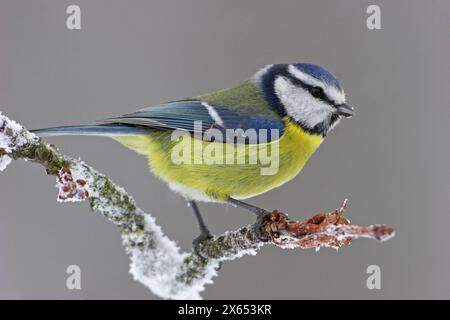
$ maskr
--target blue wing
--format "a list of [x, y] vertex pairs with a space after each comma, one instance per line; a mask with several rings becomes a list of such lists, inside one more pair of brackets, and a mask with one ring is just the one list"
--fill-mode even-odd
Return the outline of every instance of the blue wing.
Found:
[[[241, 115], [238, 111], [229, 109], [222, 106], [211, 105], [198, 100], [182, 100], [168, 103], [142, 109], [135, 112], [118, 117], [103, 120], [104, 123], [124, 124], [151, 128], [171, 130], [183, 130], [191, 133], [200, 132], [204, 133], [203, 139], [208, 141], [208, 129], [214, 128], [220, 130], [223, 136], [223, 141], [230, 142], [229, 137], [234, 141], [239, 143], [259, 143], [261, 137], [267, 142], [275, 140], [282, 136], [284, 128], [282, 120], [265, 116], [251, 115]], [[237, 130], [242, 129], [245, 133], [245, 139], [241, 140], [233, 136], [227, 134], [227, 129]], [[256, 135], [256, 141], [253, 139]]]

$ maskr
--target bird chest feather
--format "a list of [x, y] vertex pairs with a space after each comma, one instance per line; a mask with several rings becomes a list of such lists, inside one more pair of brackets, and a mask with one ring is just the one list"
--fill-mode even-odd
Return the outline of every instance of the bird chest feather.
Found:
[[[308, 159], [319, 146], [323, 140], [321, 136], [309, 134], [295, 124], [285, 119], [285, 130], [280, 139], [266, 144], [240, 145], [234, 144], [231, 148], [224, 143], [189, 140], [191, 146], [189, 150], [190, 154], [185, 163], [175, 163], [173, 158], [174, 150], [181, 141], [173, 141], [169, 131], [149, 131], [148, 135], [132, 138], [124, 136], [114, 138], [124, 145], [140, 153], [148, 156], [150, 167], [155, 174], [168, 183], [176, 191], [196, 200], [211, 201], [221, 201], [231, 196], [242, 199], [251, 197], [281, 185], [295, 177], [303, 167]], [[270, 155], [274, 152], [278, 152], [278, 156], [271, 158], [275, 163], [249, 163], [249, 155], [254, 151], [258, 153], [266, 153]], [[205, 155], [205, 150], [211, 151], [211, 147], [223, 151], [222, 160], [215, 163], [209, 163], [195, 160]], [[273, 174], [263, 174], [262, 169], [271, 165]], [[227, 159], [231, 159], [230, 153], [233, 154], [234, 162], [230, 163]], [[245, 161], [238, 161], [240, 156], [245, 156]]]

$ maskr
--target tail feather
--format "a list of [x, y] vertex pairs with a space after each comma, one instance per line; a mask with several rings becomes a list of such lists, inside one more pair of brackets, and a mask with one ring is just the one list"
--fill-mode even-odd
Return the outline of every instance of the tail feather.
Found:
[[51, 136], [74, 135], [106, 136], [112, 136], [135, 135], [140, 135], [149, 131], [145, 128], [136, 126], [117, 124], [102, 124], [98, 125], [84, 125], [68, 126], [54, 127], [39, 129], [32, 130], [30, 131], [42, 137]]

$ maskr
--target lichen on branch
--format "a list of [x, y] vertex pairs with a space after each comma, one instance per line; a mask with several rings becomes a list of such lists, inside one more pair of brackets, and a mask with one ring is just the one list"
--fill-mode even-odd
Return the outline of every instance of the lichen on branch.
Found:
[[341, 208], [328, 213], [321, 213], [305, 220], [291, 220], [283, 213], [276, 210], [259, 218], [254, 224], [246, 226], [234, 231], [228, 231], [221, 235], [202, 243], [200, 250], [201, 257], [193, 250], [189, 252], [181, 252], [177, 245], [165, 235], [152, 216], [138, 208], [133, 198], [122, 188], [113, 183], [110, 179], [82, 161], [65, 156], [55, 147], [28, 131], [24, 127], [0, 113], [0, 170], [4, 170], [12, 160], [25, 159], [42, 165], [47, 173], [56, 177], [58, 190], [57, 200], [62, 202], [69, 201], [87, 201], [92, 210], [100, 213], [117, 226], [121, 233], [124, 246], [131, 259], [130, 272], [136, 280], [148, 287], [153, 293], [163, 298], [174, 299], [198, 299], [206, 284], [212, 283], [220, 263], [233, 260], [246, 255], [255, 255], [263, 245], [271, 244], [284, 248], [319, 248], [323, 246], [337, 248], [350, 244], [352, 240], [363, 237], [384, 241], [394, 236], [394, 229], [385, 225], [376, 225], [364, 227], [349, 225], [349, 221], [343, 215], [347, 202]]

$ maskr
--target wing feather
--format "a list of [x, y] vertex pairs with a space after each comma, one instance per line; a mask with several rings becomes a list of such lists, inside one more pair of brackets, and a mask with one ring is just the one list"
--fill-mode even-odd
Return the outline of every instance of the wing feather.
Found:
[[[201, 132], [204, 133], [210, 128], [215, 128], [222, 132], [224, 137], [226, 137], [226, 130], [230, 129], [234, 130], [241, 129], [245, 132], [249, 129], [254, 129], [258, 137], [262, 129], [266, 130], [268, 142], [271, 142], [271, 130], [278, 130], [278, 138], [283, 134], [284, 125], [281, 119], [264, 116], [241, 114], [236, 110], [229, 109], [223, 106], [211, 105], [205, 105], [205, 102], [198, 100], [182, 100], [145, 108], [132, 113], [117, 117], [102, 120], [103, 123], [111, 123], [132, 125], [165, 130], [183, 130], [192, 133], [201, 126]], [[245, 139], [246, 144], [256, 142]], [[205, 135], [203, 139], [208, 139]]]

